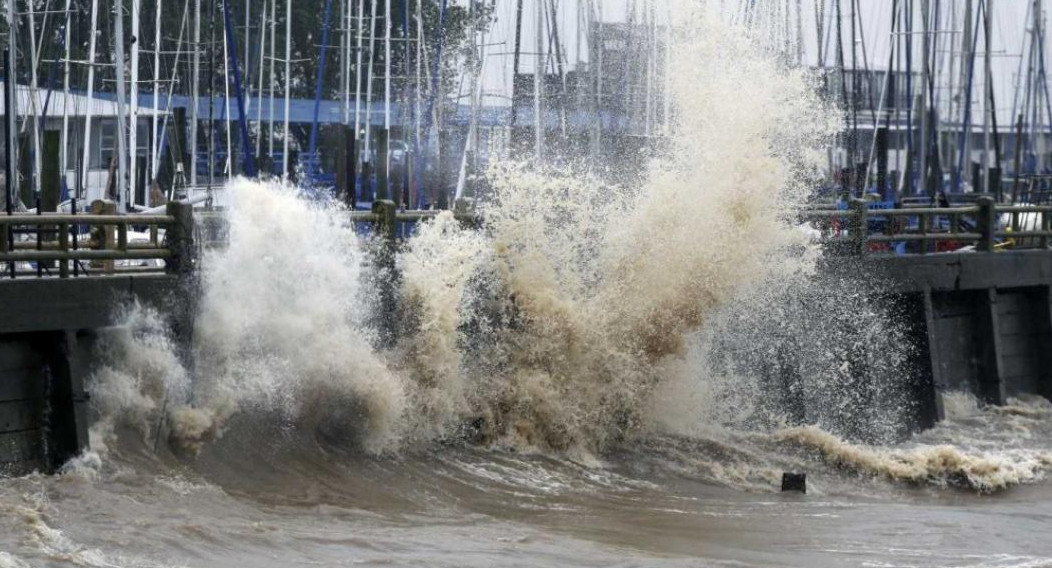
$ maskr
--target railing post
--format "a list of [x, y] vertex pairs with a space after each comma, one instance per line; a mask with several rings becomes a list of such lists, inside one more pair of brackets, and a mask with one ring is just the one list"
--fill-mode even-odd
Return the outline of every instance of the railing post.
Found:
[[867, 204], [865, 200], [855, 198], [850, 200], [849, 207], [851, 214], [851, 225], [852, 255], [861, 256], [865, 255], [867, 249], [868, 233], [868, 211]]
[[477, 228], [478, 224], [478, 220], [475, 214], [475, 208], [474, 201], [469, 199], [461, 198], [454, 201], [454, 216], [459, 222], [462, 227], [467, 228]]
[[372, 207], [372, 212], [378, 216], [376, 223], [376, 234], [388, 240], [388, 245], [393, 246], [396, 235], [396, 205], [393, 200], [383, 199], [378, 199], [373, 202]]
[[979, 209], [977, 220], [977, 226], [980, 238], [977, 248], [980, 252], [994, 252], [994, 235], [997, 224], [997, 215], [994, 198], [987, 196], [980, 196], [977, 201]]
[[[69, 238], [70, 226], [67, 224], [59, 224], [59, 250], [65, 252], [69, 252]], [[59, 262], [59, 272], [60, 278], [69, 278], [69, 260], [63, 260]]]
[[[112, 225], [99, 225], [92, 228], [92, 248], [103, 250], [112, 249], [115, 241], [115, 232]], [[116, 214], [116, 206], [115, 202], [107, 200], [95, 200], [91, 206], [93, 214], [104, 215], [112, 215]], [[104, 260], [102, 261], [92, 261], [92, 267], [101, 268], [105, 271], [112, 271], [114, 267], [114, 261], [110, 260]]]
[[192, 273], [194, 266], [195, 249], [194, 245], [193, 208], [191, 204], [174, 201], [166, 204], [166, 214], [175, 218], [175, 222], [166, 228], [165, 239], [166, 245], [170, 252], [171, 256], [166, 262], [166, 273], [180, 275]]
[[397, 277], [395, 259], [396, 237], [396, 205], [394, 201], [386, 199], [373, 200], [372, 211], [378, 216], [374, 226], [377, 237], [375, 262], [378, 269], [379, 279], [380, 312], [378, 318], [379, 340], [382, 346], [388, 347], [393, 345], [396, 333], [397, 310], [396, 301]]
[[1049, 248], [1049, 235], [1048, 233], [1050, 229], [1049, 216], [1049, 211], [1043, 210], [1039, 213], [1041, 216], [1041, 227], [1042, 235], [1039, 240], [1040, 248], [1045, 249]]

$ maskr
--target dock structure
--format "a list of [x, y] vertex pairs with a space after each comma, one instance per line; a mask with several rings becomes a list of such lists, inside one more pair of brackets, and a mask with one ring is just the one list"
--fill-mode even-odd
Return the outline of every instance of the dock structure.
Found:
[[[928, 427], [943, 417], [942, 394], [967, 391], [986, 404], [1004, 404], [1009, 397], [1028, 394], [1052, 397], [1052, 206], [1003, 206], [982, 198], [973, 206], [872, 211], [858, 202], [843, 210], [813, 208], [799, 214], [821, 233], [829, 252], [822, 264], [829, 270], [848, 270], [881, 280], [881, 293], [900, 305], [914, 353], [910, 379], [917, 401], [916, 427]], [[0, 372], [0, 476], [37, 470], [53, 471], [88, 446], [89, 401], [85, 388], [97, 330], [113, 324], [116, 305], [133, 298], [172, 316], [175, 327], [192, 325], [198, 251], [204, 243], [222, 239], [222, 228], [213, 215], [194, 210], [190, 203], [170, 202], [163, 214], [118, 215], [100, 201], [88, 213], [0, 215]], [[399, 211], [393, 201], [381, 200], [369, 211], [348, 211], [348, 222], [367, 223], [382, 237], [379, 261], [392, 261], [399, 223], [434, 218], [438, 211]], [[459, 204], [455, 213], [465, 223], [479, 223], [473, 212]], [[970, 243], [975, 249], [940, 252], [946, 243]], [[398, 294], [380, 294], [393, 304]]]

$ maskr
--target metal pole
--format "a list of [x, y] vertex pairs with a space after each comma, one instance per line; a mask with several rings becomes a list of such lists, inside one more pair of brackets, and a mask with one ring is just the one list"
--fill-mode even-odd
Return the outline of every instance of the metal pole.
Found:
[[992, 48], [991, 33], [992, 27], [991, 23], [992, 17], [991, 0], [986, 0], [984, 7], [984, 65], [985, 69], [983, 106], [984, 110], [984, 158], [983, 162], [985, 170], [983, 177], [984, 183], [984, 193], [991, 194], [990, 171], [994, 166], [991, 162], [991, 119], [993, 111], [989, 95], [991, 87], [992, 69]]
[[[264, 87], [267, 39], [266, 29], [267, 17], [266, 2], [264, 1], [260, 15], [261, 24], [260, 29], [260, 43], [258, 77], [257, 104], [256, 114], [257, 120], [257, 125], [256, 156], [262, 156], [263, 152], [263, 139], [262, 135], [263, 131], [263, 97], [265, 92]], [[247, 43], [249, 35], [246, 30], [246, 41]]]
[[918, 194], [927, 195], [932, 192], [929, 186], [928, 166], [930, 117], [928, 95], [929, 71], [930, 0], [922, 0], [922, 31], [921, 35], [922, 43], [921, 82], [920, 95], [921, 127], [919, 151], [919, 159]]
[[[385, 14], [385, 59], [384, 68], [385, 78], [384, 126], [385, 130], [389, 131], [391, 126], [390, 122], [391, 108], [391, 35], [392, 31], [391, 20], [391, 0], [384, 0]], [[382, 167], [387, 167], [387, 164], [383, 164]]]
[[199, 100], [200, 64], [201, 18], [201, 0], [194, 0], [194, 36], [193, 67], [191, 83], [191, 117], [189, 150], [190, 148], [190, 183], [192, 187], [197, 187], [197, 166], [196, 159], [198, 146]]
[[275, 72], [276, 62], [276, 8], [277, 0], [271, 0], [270, 44], [270, 79], [269, 100], [268, 149], [269, 163], [270, 173], [273, 173], [274, 135], [274, 101], [276, 76]]
[[[5, 52], [5, 129], [7, 137], [6, 156], [5, 205], [7, 214], [11, 215], [13, 208], [13, 202], [18, 190], [15, 164], [17, 159], [17, 145], [15, 141], [15, 135], [17, 128], [17, 104], [13, 79], [14, 59], [11, 55], [12, 49], [15, 45], [13, 41]], [[8, 0], [8, 15], [9, 31], [13, 37], [15, 28], [11, 25], [14, 20], [12, 15], [14, 1]], [[10, 238], [10, 227], [3, 238]], [[10, 264], [13, 276], [14, 265]]]
[[543, 121], [541, 116], [542, 104], [542, 78], [546, 68], [544, 56], [543, 35], [544, 18], [543, 11], [543, 2], [536, 0], [536, 15], [535, 45], [536, 53], [534, 77], [534, 124], [535, 132], [534, 141], [535, 159], [538, 166], [542, 160], [543, 140]]
[[[377, 0], [372, 0], [370, 14], [368, 58], [367, 67], [367, 77], [365, 111], [365, 131], [362, 163], [371, 163], [371, 144], [372, 106], [374, 75], [375, 51], [375, 35], [377, 11]], [[368, 186], [372, 183], [368, 178], [371, 168], [365, 172], [364, 185]]]
[[33, 171], [31, 186], [37, 199], [39, 199], [41, 188], [42, 163], [41, 158], [41, 122], [35, 118], [40, 116], [40, 111], [37, 107], [37, 94], [39, 90], [37, 69], [38, 65], [38, 56], [35, 29], [34, 1], [26, 1], [27, 13], [29, 21], [30, 49], [30, 62], [31, 66], [30, 83], [32, 95], [28, 98], [34, 119], [31, 121], [32, 125], [33, 145], [32, 149]]
[[[92, 100], [94, 96], [96, 43], [98, 12], [98, 0], [92, 0], [88, 64], [87, 93], [88, 100]], [[90, 160], [92, 141], [91, 133], [92, 111], [91, 105], [87, 105], [85, 112], [85, 122], [83, 144], [81, 179], [78, 195], [91, 199], [86, 192], [86, 180], [90, 167]], [[12, 136], [9, 141], [13, 140]]]
[[129, 179], [131, 186], [128, 202], [134, 205], [137, 186], [137, 161], [138, 153], [137, 149], [138, 143], [137, 131], [138, 121], [138, 91], [139, 69], [140, 4], [142, 0], [131, 0], [132, 31], [131, 46], [130, 114], [131, 118], [129, 132], [129, 151], [130, 155], [129, 174]]
[[317, 71], [314, 107], [309, 142], [309, 150], [308, 157], [311, 175], [317, 173], [320, 161], [316, 156], [317, 146], [318, 123], [328, 47], [332, 0], [326, 0], [325, 4], [320, 54], [320, 60]]
[[[161, 109], [160, 96], [160, 72], [161, 68], [160, 55], [162, 46], [161, 31], [163, 8], [163, 0], [156, 0], [155, 5], [154, 64], [153, 99], [154, 114], [152, 120], [153, 143], [151, 150], [151, 178], [155, 178], [160, 169], [160, 161], [161, 133], [159, 129], [159, 117]], [[146, 205], [157, 205], [149, 202], [150, 198], [147, 191]], [[179, 132], [180, 139], [185, 133]], [[182, 47], [180, 42], [179, 49]]]
[[247, 126], [247, 116], [245, 108], [244, 94], [242, 89], [240, 72], [237, 57], [237, 46], [230, 11], [229, 0], [225, 0], [223, 4], [224, 8], [224, 19], [227, 32], [227, 41], [230, 59], [229, 63], [233, 67], [234, 85], [239, 114], [239, 129], [243, 153], [244, 167], [244, 174], [249, 177], [255, 177], [257, 173]]
[[71, 18], [71, 0], [65, 0], [65, 21], [63, 33], [64, 39], [63, 84], [63, 117], [60, 146], [60, 171], [61, 179], [65, 182], [65, 176], [68, 166], [68, 155], [67, 148], [68, 142], [69, 114], [70, 64], [70, 50], [71, 32], [70, 28]]
[[114, 3], [115, 15], [115, 48], [116, 94], [118, 110], [117, 123], [117, 132], [118, 152], [117, 161], [118, 167], [117, 190], [117, 207], [119, 212], [125, 211], [126, 202], [127, 174], [127, 165], [128, 151], [127, 147], [126, 100], [124, 66], [123, 0]]
[[282, 177], [285, 181], [289, 181], [289, 144], [290, 132], [289, 128], [290, 106], [291, 72], [291, 29], [292, 7], [292, 0], [286, 0], [286, 23], [285, 54], [285, 88], [283, 138]]

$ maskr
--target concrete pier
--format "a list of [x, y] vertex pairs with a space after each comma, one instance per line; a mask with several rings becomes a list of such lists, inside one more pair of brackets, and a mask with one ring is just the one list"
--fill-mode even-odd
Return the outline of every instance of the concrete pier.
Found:
[[905, 311], [912, 317], [912, 326], [922, 332], [918, 345], [924, 356], [917, 362], [917, 380], [931, 383], [929, 415], [922, 418], [926, 426], [943, 417], [942, 394], [955, 391], [969, 392], [988, 404], [1004, 404], [1006, 398], [1023, 394], [1036, 394], [1052, 399], [1052, 250], [1017, 250], [988, 253], [956, 253], [891, 257], [874, 257], [845, 262], [862, 264], [861, 268], [883, 282], [886, 289], [899, 301], [914, 307]]
[[[0, 279], [0, 475], [37, 470], [52, 471], [87, 445], [88, 397], [84, 390], [96, 329], [113, 324], [114, 306], [133, 298], [169, 314], [184, 331], [192, 318], [197, 249], [201, 244], [191, 205], [172, 202], [164, 215], [38, 215], [0, 216], [0, 229], [37, 227], [37, 242], [0, 246], [0, 265], [6, 278]], [[878, 282], [876, 289], [900, 308], [913, 354], [910, 379], [917, 408], [916, 427], [928, 427], [944, 415], [943, 394], [962, 391], [971, 393], [987, 404], [1003, 404], [1010, 397], [1028, 393], [1052, 398], [1052, 251], [1048, 250], [1051, 208], [1041, 207], [1042, 230], [1014, 234], [1041, 245], [1034, 250], [996, 250], [994, 239], [1005, 237], [993, 221], [1000, 211], [987, 201], [979, 206], [949, 210], [926, 209], [883, 216], [927, 216], [916, 233], [897, 233], [891, 222], [884, 233], [863, 232], [876, 214], [856, 205], [850, 212], [816, 211], [812, 216], [830, 220], [853, 215], [848, 235], [834, 235], [829, 242], [846, 244], [845, 255], [827, 254], [823, 270], [850, 272]], [[378, 261], [393, 265], [398, 223], [432, 218], [438, 211], [399, 211], [392, 200], [378, 200], [372, 212], [348, 212], [349, 221], [372, 223], [381, 236]], [[933, 250], [933, 244], [946, 239], [977, 242], [979, 252], [895, 255], [870, 253], [872, 245], [897, 241], [921, 241], [920, 252]], [[165, 240], [132, 246], [128, 241], [129, 227], [148, 225], [155, 236], [163, 225]], [[393, 342], [396, 293], [391, 289], [384, 291], [384, 340]], [[166, 267], [149, 272], [121, 269], [120, 260], [163, 259]], [[958, 230], [958, 218], [970, 214], [978, 219], [975, 231]], [[479, 218], [459, 203], [456, 216], [467, 224], [476, 224]], [[49, 263], [53, 272], [9, 268], [29, 262]], [[952, 218], [949, 232], [933, 232], [938, 216]], [[90, 238], [69, 228], [86, 225], [96, 229]], [[75, 269], [83, 262], [92, 263], [85, 274]], [[857, 376], [867, 377], [867, 369], [858, 368]], [[790, 379], [794, 369], [781, 369]], [[1009, 212], [1031, 208], [1007, 207]]]

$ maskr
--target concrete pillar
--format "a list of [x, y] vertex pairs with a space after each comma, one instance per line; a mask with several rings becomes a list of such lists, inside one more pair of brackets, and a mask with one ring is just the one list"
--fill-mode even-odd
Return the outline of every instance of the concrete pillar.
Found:
[[943, 420], [945, 416], [945, 411], [940, 391], [941, 387], [947, 384], [946, 377], [942, 377], [942, 370], [939, 364], [941, 359], [938, 350], [938, 343], [936, 335], [935, 314], [931, 288], [926, 288], [922, 294], [925, 331], [924, 335], [927, 345], [927, 357], [917, 357], [922, 364], [926, 363], [930, 374], [931, 387], [929, 395], [931, 397], [930, 402], [934, 410], [933, 422]]
[[[1052, 286], [1044, 286], [1044, 292], [1045, 298], [1043, 304], [1045, 308], [1039, 316], [1043, 321], [1042, 329], [1046, 348], [1052, 340]], [[1038, 394], [1042, 395], [1047, 399], [1052, 400], [1052, 349], [1044, 349], [1043, 356], [1044, 369], [1041, 378], [1041, 382]]]
[[988, 404], [1003, 405], [1006, 399], [1003, 378], [1003, 367], [1001, 343], [997, 306], [997, 290], [989, 288], [980, 293], [976, 319], [978, 328], [976, 335], [981, 346], [982, 371], [979, 386], [979, 398]]
[[84, 389], [82, 379], [74, 370], [71, 360], [72, 344], [77, 340], [72, 333], [63, 331], [36, 333], [35, 342], [44, 362], [45, 381], [50, 383], [49, 400], [50, 404], [49, 425], [48, 465], [50, 470], [54, 471], [88, 447], [88, 397]]

